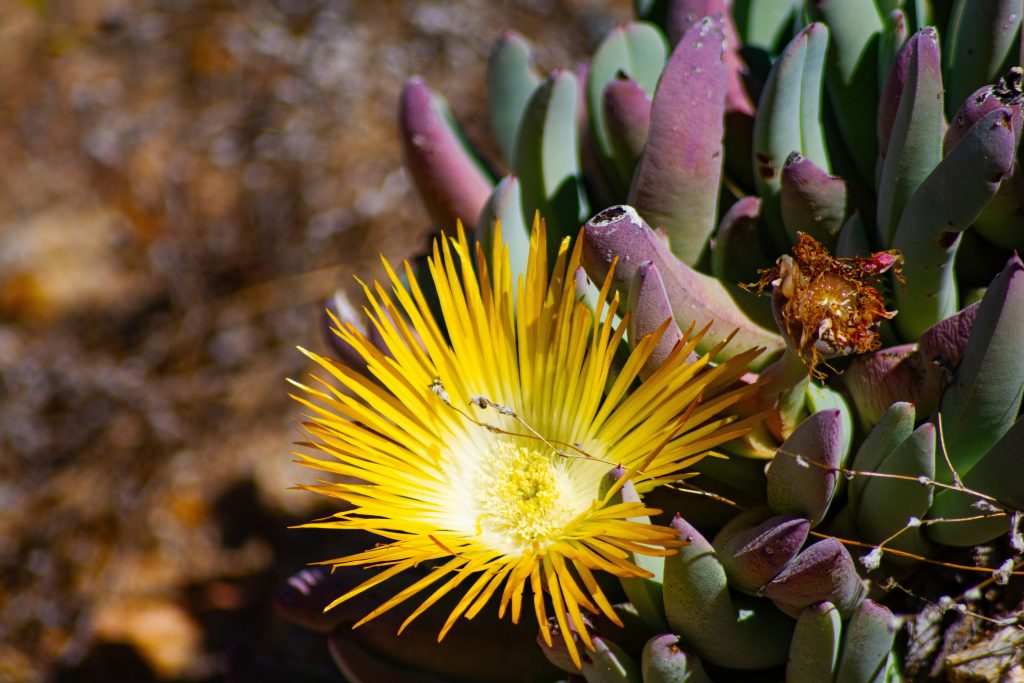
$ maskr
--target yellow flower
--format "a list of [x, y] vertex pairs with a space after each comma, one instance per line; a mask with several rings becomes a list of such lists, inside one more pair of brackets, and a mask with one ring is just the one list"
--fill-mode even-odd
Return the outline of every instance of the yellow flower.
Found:
[[[296, 383], [303, 393], [295, 397], [311, 411], [305, 427], [326, 459], [296, 453], [304, 465], [344, 476], [345, 481], [306, 488], [345, 501], [343, 512], [307, 526], [371, 531], [388, 542], [323, 564], [382, 568], [374, 576], [335, 600], [327, 609], [424, 562], [432, 571], [369, 613], [357, 626], [419, 594], [428, 595], [405, 624], [449, 592], [459, 589], [463, 594], [440, 633], [441, 638], [461, 615], [471, 619], [500, 591], [499, 615], [518, 621], [527, 584], [545, 641], [551, 646], [545, 592], [572, 658], [579, 665], [579, 653], [570, 635], [569, 620], [585, 645], [592, 649], [582, 612], [600, 613], [619, 622], [592, 572], [601, 570], [623, 578], [652, 576], [633, 562], [634, 555], [665, 556], [681, 545], [672, 529], [629, 519], [659, 512], [615, 496], [628, 479], [640, 493], [684, 477], [683, 471], [716, 446], [749, 430], [759, 417], [739, 419], [721, 413], [754, 390], [737, 382], [759, 349], [751, 349], [718, 366], [709, 364], [713, 354], [690, 361], [700, 333], [680, 343], [659, 370], [641, 384], [637, 376], [661, 332], [640, 339], [613, 381], [609, 377], [627, 325], [613, 322], [619, 297], [610, 297], [611, 277], [602, 286], [595, 314], [576, 295], [580, 240], [571, 252], [565, 239], [549, 271], [543, 222], [537, 219], [532, 232], [527, 272], [513, 287], [507, 249], [497, 235], [490, 269], [479, 247], [474, 256], [460, 225], [457, 239], [435, 242], [429, 269], [439, 297], [443, 326], [435, 319], [407, 264], [408, 287], [385, 262], [392, 287], [365, 287], [369, 312], [390, 353], [386, 355], [352, 327], [339, 325], [335, 333], [360, 352], [373, 379], [331, 359], [304, 351], [343, 388], [319, 379], [316, 387]], [[625, 467], [628, 474], [602, 496], [598, 491], [603, 478], [616, 464]]]

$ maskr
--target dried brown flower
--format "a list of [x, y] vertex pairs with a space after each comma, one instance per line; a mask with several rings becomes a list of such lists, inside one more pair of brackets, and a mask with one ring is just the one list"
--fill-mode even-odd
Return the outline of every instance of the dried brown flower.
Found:
[[781, 255], [774, 267], [760, 270], [761, 280], [746, 286], [761, 293], [770, 285], [773, 298], [773, 310], [780, 329], [786, 334], [797, 353], [817, 377], [821, 374], [813, 369], [823, 360], [833, 357], [876, 350], [881, 346], [878, 327], [882, 320], [894, 318], [896, 311], [885, 311], [883, 298], [875, 287], [880, 276], [891, 269], [901, 282], [902, 256], [897, 249], [875, 252], [869, 257], [837, 258], [809, 235], [798, 231], [798, 243], [794, 246], [792, 255]]

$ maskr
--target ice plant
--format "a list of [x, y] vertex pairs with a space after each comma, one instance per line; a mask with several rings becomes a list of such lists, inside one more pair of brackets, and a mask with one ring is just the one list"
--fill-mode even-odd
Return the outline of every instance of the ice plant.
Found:
[[[549, 597], [561, 634], [577, 633], [586, 647], [594, 649], [584, 624], [583, 611], [620, 621], [594, 576], [596, 570], [624, 578], [651, 577], [634, 560], [636, 556], [667, 556], [682, 543], [674, 530], [633, 519], [658, 512], [618, 494], [627, 481], [641, 494], [680, 477], [712, 448], [747, 431], [760, 417], [740, 419], [722, 413], [755, 389], [737, 382], [758, 350], [754, 348], [713, 366], [714, 353], [691, 356], [702, 334], [692, 334], [674, 347], [660, 368], [640, 383], [639, 374], [666, 327], [634, 342], [634, 350], [613, 380], [608, 376], [627, 326], [613, 323], [619, 301], [606, 277], [594, 311], [576, 295], [581, 241], [572, 250], [564, 239], [549, 270], [544, 223], [534, 222], [525, 276], [513, 283], [508, 252], [498, 233], [489, 262], [480, 246], [474, 250], [460, 226], [456, 239], [441, 238], [434, 246], [429, 268], [444, 319], [436, 320], [407, 263], [408, 286], [385, 261], [391, 286], [365, 287], [370, 316], [388, 355], [352, 325], [337, 324], [336, 334], [365, 359], [365, 373], [309, 351], [304, 352], [335, 380], [298, 385], [297, 399], [310, 411], [305, 427], [323, 458], [297, 453], [302, 464], [341, 476], [344, 480], [305, 487], [346, 504], [332, 519], [307, 526], [373, 532], [385, 541], [360, 553], [323, 562], [334, 567], [374, 567], [381, 570], [331, 603], [328, 609], [412, 568], [426, 564], [430, 571], [367, 614], [358, 626], [418, 595], [426, 596], [401, 628], [449, 592], [463, 592], [440, 632], [441, 638], [462, 615], [470, 619], [500, 594], [499, 613], [518, 621], [527, 587], [548, 646], [552, 641], [544, 595]], [[615, 465], [628, 473], [605, 493], [599, 493], [601, 481]], [[565, 636], [572, 661], [579, 667], [580, 654], [573, 638]]]
[[895, 311], [886, 311], [882, 296], [873, 285], [882, 274], [892, 270], [899, 279], [903, 258], [896, 249], [877, 252], [868, 257], [835, 258], [809, 234], [797, 231], [798, 241], [790, 255], [782, 255], [773, 267], [760, 270], [761, 280], [751, 285], [760, 293], [769, 287], [773, 298], [773, 310], [780, 328], [784, 331], [800, 357], [812, 370], [821, 361], [836, 356], [877, 350], [881, 344], [878, 328], [881, 321], [895, 317]]
[[[515, 334], [475, 349], [513, 348], [519, 375], [494, 362], [462, 360], [468, 337], [507, 329], [451, 304], [477, 291], [439, 249], [433, 265], [446, 318], [427, 330], [418, 306], [376, 306], [379, 330], [403, 329], [402, 308], [424, 337], [422, 351], [405, 332], [372, 336], [377, 351], [347, 332], [385, 388], [408, 366], [393, 350], [438, 364], [433, 354], [451, 340], [459, 375], [436, 372], [435, 397], [424, 395], [432, 371], [408, 373], [399, 399], [354, 376], [346, 382], [389, 411], [412, 411], [428, 435], [448, 426], [432, 468], [402, 481], [443, 483], [444, 532], [418, 539], [432, 554], [435, 574], [395, 599], [432, 587], [449, 571], [452, 586], [479, 576], [456, 612], [474, 613], [491, 590], [516, 612], [520, 586], [530, 583], [539, 613], [547, 590], [555, 611], [541, 630], [549, 663], [591, 681], [634, 683], [705, 679], [702, 667], [754, 671], [747, 678], [801, 680], [881, 681], [926, 675], [971, 676], [949, 656], [956, 643], [938, 643], [930, 610], [923, 611], [902, 656], [893, 647], [896, 625], [888, 608], [865, 597], [865, 577], [890, 590], [915, 562], [926, 585], [960, 593], [971, 571], [998, 585], [1021, 575], [1024, 356], [1019, 350], [1024, 308], [1024, 227], [1020, 46], [1022, 0], [929, 2], [727, 0], [636, 0], [637, 20], [612, 29], [585, 65], [544, 75], [533, 66], [527, 40], [505, 33], [488, 60], [487, 101], [502, 164], [480, 158], [438, 97], [413, 78], [399, 107], [407, 170], [437, 226], [475, 219], [478, 244], [493, 245], [499, 218], [511, 260], [498, 260], [502, 276], [551, 295], [518, 297]], [[698, 381], [714, 370], [687, 370], [679, 349], [742, 355], [749, 346], [766, 349], [748, 367], [762, 388], [733, 412], [770, 411], [763, 423], [720, 448], [743, 458], [695, 463], [699, 478], [657, 493], [657, 505], [675, 513], [673, 539], [648, 535], [615, 545], [629, 524], [622, 506], [698, 454], [668, 456], [674, 418], [691, 427], [714, 393], [666, 404], [648, 394], [667, 381], [663, 364]], [[586, 220], [578, 251], [584, 274], [560, 266], [540, 288], [529, 219], [539, 207], [548, 219], [549, 255]], [[627, 602], [611, 606], [626, 627], [594, 615], [590, 634], [579, 625], [588, 605], [608, 614], [588, 583], [596, 553], [622, 581]], [[545, 469], [585, 472], [592, 483], [574, 492], [503, 505], [506, 496], [549, 480]], [[395, 452], [404, 420], [380, 417], [372, 424], [338, 395], [326, 395]], [[609, 291], [622, 295], [632, 356], [612, 355]], [[390, 638], [364, 643], [384, 659], [439, 674], [441, 656], [404, 657]], [[456, 680], [493, 681], [492, 654], [465, 640], [455, 650], [479, 655]], [[312, 427], [343, 451], [344, 470], [362, 477], [349, 451], [359, 441], [322, 420]], [[590, 316], [574, 310], [567, 279], [586, 291], [586, 277], [605, 285]], [[449, 451], [490, 464], [456, 486]], [[419, 556], [393, 544], [359, 559], [399, 564]], [[629, 468], [604, 480], [633, 480], [601, 498], [592, 482], [620, 462]], [[576, 532], [611, 510], [622, 515], [603, 525], [601, 546]], [[417, 524], [440, 518], [412, 510], [418, 496], [394, 494]], [[971, 591], [938, 600], [968, 617]], [[353, 511], [340, 519], [380, 529], [379, 516]], [[363, 488], [343, 489], [355, 505], [379, 505]], [[386, 528], [395, 543], [406, 541], [413, 521]], [[567, 506], [563, 523], [539, 512], [554, 501]], [[354, 681], [386, 680], [379, 667], [368, 667]], [[739, 289], [757, 278], [772, 300]], [[452, 539], [453, 518], [479, 519]], [[607, 434], [619, 411], [637, 422]], [[983, 546], [957, 563], [954, 547]], [[498, 385], [467, 380], [492, 371]], [[481, 286], [501, 279], [481, 268]], [[639, 579], [634, 562], [656, 576]], [[695, 340], [683, 331], [708, 325]], [[344, 655], [347, 676], [357, 658]], [[625, 388], [644, 379], [634, 397]]]

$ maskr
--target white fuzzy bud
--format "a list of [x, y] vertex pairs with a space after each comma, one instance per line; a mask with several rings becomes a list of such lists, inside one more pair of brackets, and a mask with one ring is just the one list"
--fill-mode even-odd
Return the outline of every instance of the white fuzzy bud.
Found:
[[995, 583], [999, 585], [1007, 585], [1014, 567], [1014, 561], [1011, 559], [1006, 559], [993, 573], [992, 577]]
[[871, 571], [877, 569], [880, 564], [882, 556], [882, 551], [880, 547], [875, 547], [868, 553], [860, 558], [860, 562], [867, 571]]

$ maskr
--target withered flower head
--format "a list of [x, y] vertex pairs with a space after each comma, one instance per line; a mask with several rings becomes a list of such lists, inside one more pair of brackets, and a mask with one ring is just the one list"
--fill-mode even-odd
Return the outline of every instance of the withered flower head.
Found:
[[798, 242], [794, 247], [792, 255], [781, 255], [774, 267], [760, 270], [761, 280], [748, 286], [757, 288], [759, 294], [770, 285], [773, 301], [773, 312], [778, 324], [799, 356], [817, 377], [822, 375], [814, 369], [820, 361], [839, 356], [876, 350], [881, 346], [877, 329], [882, 319], [892, 319], [897, 311], [885, 311], [883, 298], [874, 286], [883, 273], [893, 270], [899, 280], [903, 258], [897, 249], [873, 253], [870, 257], [835, 258], [822, 245], [805, 233], [797, 232]]

